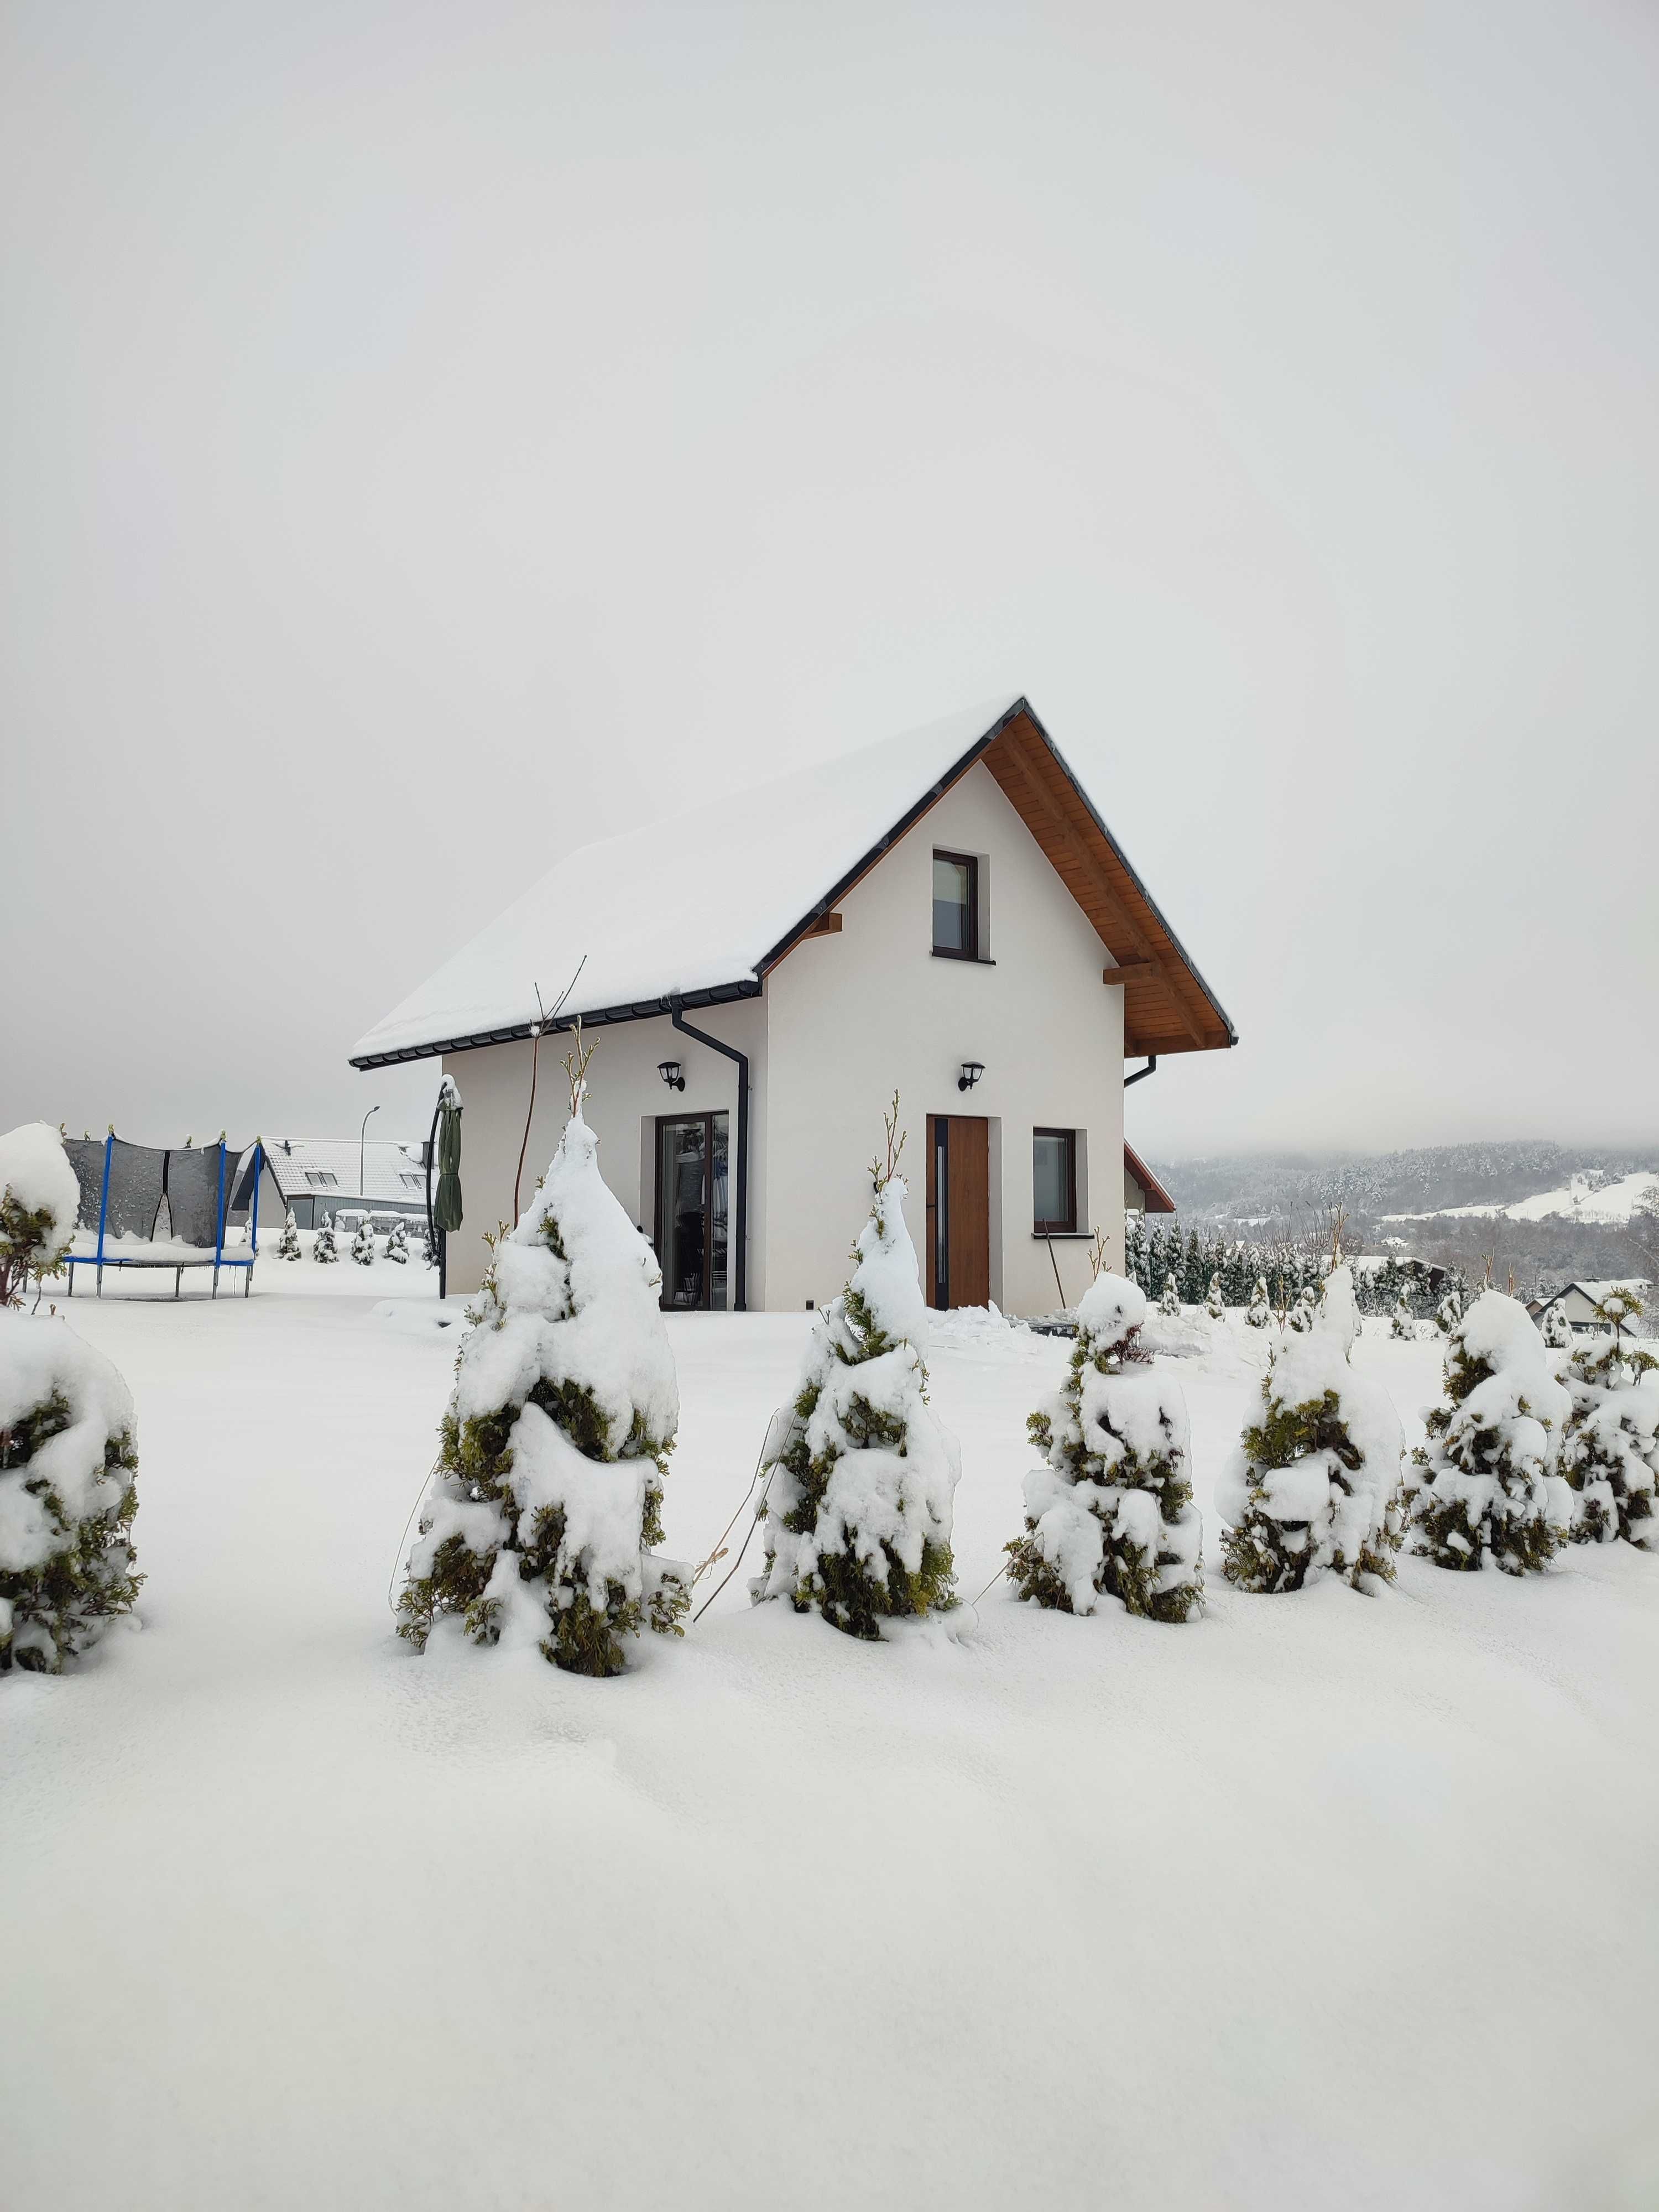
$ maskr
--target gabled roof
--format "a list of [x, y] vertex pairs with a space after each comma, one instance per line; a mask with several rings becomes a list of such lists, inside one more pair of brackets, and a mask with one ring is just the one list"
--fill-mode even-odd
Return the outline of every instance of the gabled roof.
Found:
[[[333, 1140], [270, 1139], [264, 1144], [266, 1162], [285, 1201], [309, 1195], [331, 1206], [362, 1199], [373, 1201], [394, 1199], [409, 1202], [423, 1195], [425, 1185], [420, 1144], [369, 1139], [365, 1146], [349, 1138]], [[331, 1175], [332, 1183], [310, 1179]], [[413, 1186], [403, 1180], [412, 1174], [416, 1179]], [[359, 1188], [361, 1156], [362, 1180], [368, 1188]]]
[[1146, 1200], [1145, 1210], [1146, 1213], [1175, 1214], [1177, 1209], [1172, 1199], [1158, 1179], [1126, 1140], [1123, 1148], [1125, 1166], [1128, 1174], [1142, 1192]]
[[1231, 1023], [1023, 696], [975, 709], [811, 767], [572, 852], [358, 1042], [350, 1063], [362, 1069], [526, 1036], [537, 1012], [536, 987], [550, 1006], [582, 963], [556, 1026], [625, 1020], [758, 995], [766, 973], [981, 758], [1092, 922], [1113, 964], [1126, 964], [1125, 1050], [1136, 1055], [1226, 1048], [1237, 1041]]

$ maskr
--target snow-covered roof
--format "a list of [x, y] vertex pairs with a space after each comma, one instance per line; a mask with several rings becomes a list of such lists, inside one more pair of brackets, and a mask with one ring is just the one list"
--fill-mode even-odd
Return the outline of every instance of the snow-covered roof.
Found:
[[357, 1139], [326, 1140], [270, 1139], [265, 1142], [266, 1159], [284, 1200], [313, 1195], [331, 1206], [364, 1198], [371, 1202], [392, 1199], [409, 1200], [423, 1196], [426, 1183], [420, 1143], [369, 1139], [362, 1151], [363, 1188], [360, 1189], [360, 1146]]
[[1580, 1293], [1594, 1304], [1599, 1304], [1607, 1295], [1617, 1291], [1642, 1297], [1652, 1287], [1646, 1278], [1626, 1278], [1569, 1282], [1544, 1304], [1543, 1310], [1575, 1291]]
[[[1095, 836], [1103, 909], [1119, 917], [1121, 950], [1091, 911], [1115, 958], [1147, 963], [1131, 989], [1126, 1014], [1136, 1051], [1206, 1048], [1234, 1042], [1232, 1029], [1023, 697], [1003, 698], [674, 816], [672, 850], [695, 856], [695, 886], [683, 868], [665, 865], [664, 826], [656, 820], [569, 854], [357, 1042], [350, 1059], [360, 1068], [524, 1036], [537, 1013], [536, 987], [550, 1005], [582, 963], [559, 1024], [635, 1018], [662, 1012], [677, 997], [690, 1008], [758, 994], [764, 972], [977, 760], [999, 747], [988, 763], [1022, 812], [1053, 859]], [[1032, 747], [1045, 748], [1059, 775], [1051, 789], [1033, 794]], [[1075, 794], [1076, 820], [1055, 827]], [[1161, 1018], [1171, 1024], [1171, 1042], [1157, 1042]]]

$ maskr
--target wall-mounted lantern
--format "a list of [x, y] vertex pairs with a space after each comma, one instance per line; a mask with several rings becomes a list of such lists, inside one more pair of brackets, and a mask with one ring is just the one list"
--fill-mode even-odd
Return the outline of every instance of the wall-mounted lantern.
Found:
[[658, 1073], [667, 1087], [683, 1093], [685, 1088], [685, 1083], [682, 1070], [682, 1063], [674, 1060], [665, 1060], [658, 1065]]
[[984, 1072], [983, 1064], [975, 1060], [968, 1060], [961, 1063], [961, 1071], [958, 1080], [958, 1090], [964, 1092], [971, 1089], [981, 1079]]

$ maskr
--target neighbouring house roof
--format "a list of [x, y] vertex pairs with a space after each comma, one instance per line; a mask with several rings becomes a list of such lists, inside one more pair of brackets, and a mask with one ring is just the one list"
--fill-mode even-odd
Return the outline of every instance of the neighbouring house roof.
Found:
[[1599, 1304], [1605, 1296], [1615, 1291], [1624, 1291], [1642, 1297], [1651, 1287], [1646, 1278], [1626, 1278], [1590, 1281], [1575, 1281], [1568, 1283], [1540, 1306], [1540, 1311], [1545, 1310], [1575, 1291], [1585, 1297], [1592, 1304]]
[[537, 1015], [536, 987], [550, 1005], [583, 963], [556, 1027], [640, 1018], [665, 1012], [676, 999], [690, 1008], [757, 995], [766, 973], [981, 758], [1094, 925], [1114, 965], [1126, 965], [1125, 1051], [1134, 1055], [1229, 1048], [1237, 1038], [1228, 1018], [1024, 696], [975, 708], [674, 816], [672, 848], [695, 869], [665, 864], [663, 824], [656, 821], [572, 852], [357, 1042], [350, 1063], [363, 1069], [526, 1036]]
[[372, 1203], [389, 1200], [410, 1201], [424, 1198], [425, 1178], [420, 1144], [370, 1139], [362, 1150], [363, 1189], [360, 1188], [360, 1144], [356, 1139], [328, 1140], [276, 1139], [265, 1142], [266, 1159], [284, 1201], [311, 1195], [328, 1207], [363, 1199]]
[[1175, 1213], [1177, 1210], [1171, 1197], [1127, 1141], [1123, 1148], [1125, 1166], [1128, 1175], [1143, 1193], [1146, 1202], [1144, 1211], [1148, 1213]]

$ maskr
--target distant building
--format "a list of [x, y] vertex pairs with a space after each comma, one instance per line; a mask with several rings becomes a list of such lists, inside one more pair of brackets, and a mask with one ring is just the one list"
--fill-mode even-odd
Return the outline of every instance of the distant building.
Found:
[[[280, 1229], [286, 1211], [291, 1209], [299, 1228], [315, 1228], [324, 1213], [336, 1213], [342, 1208], [425, 1218], [426, 1179], [422, 1144], [369, 1139], [362, 1147], [357, 1139], [305, 1140], [269, 1139], [264, 1150], [265, 1169], [259, 1192], [260, 1231]], [[246, 1170], [236, 1194], [238, 1213], [245, 1218], [251, 1196]]]
[[1528, 1309], [1541, 1329], [1547, 1312], [1559, 1305], [1575, 1334], [1592, 1334], [1603, 1326], [1596, 1318], [1595, 1309], [1609, 1292], [1621, 1290], [1645, 1300], [1652, 1286], [1645, 1279], [1610, 1279], [1603, 1280], [1569, 1283], [1551, 1298], [1529, 1304]]
[[1127, 1141], [1124, 1146], [1124, 1210], [1145, 1214], [1174, 1214], [1177, 1209], [1170, 1196]]

